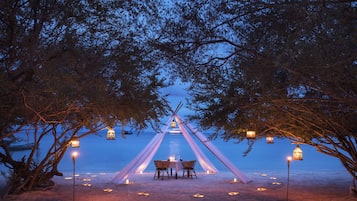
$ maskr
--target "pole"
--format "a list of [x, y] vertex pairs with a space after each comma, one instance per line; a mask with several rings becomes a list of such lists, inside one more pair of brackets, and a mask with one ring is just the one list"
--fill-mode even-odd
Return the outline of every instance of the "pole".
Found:
[[73, 152], [72, 155], [73, 169], [73, 174], [72, 178], [73, 182], [73, 201], [75, 201], [75, 161], [78, 154], [77, 152]]
[[290, 156], [287, 158], [288, 169], [287, 184], [286, 199], [288, 201], [289, 199], [289, 187], [290, 173], [290, 163], [292, 159]]

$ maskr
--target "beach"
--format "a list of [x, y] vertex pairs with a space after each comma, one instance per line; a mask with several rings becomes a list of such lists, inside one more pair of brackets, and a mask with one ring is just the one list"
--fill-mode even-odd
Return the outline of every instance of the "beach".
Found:
[[116, 173], [82, 173], [76, 174], [74, 188], [71, 172], [61, 177], [56, 177], [54, 180], [56, 184], [52, 189], [45, 191], [35, 191], [26, 193], [19, 195], [11, 195], [5, 200], [18, 201], [64, 201], [73, 200], [73, 188], [74, 190], [74, 200], [79, 201], [139, 201], [143, 200], [148, 201], [166, 200], [175, 201], [192, 200], [215, 201], [222, 200], [275, 201], [279, 200], [308, 201], [322, 200], [337, 201], [348, 201], [357, 200], [357, 198], [349, 193], [349, 189], [351, 177], [344, 172], [338, 171], [317, 172], [309, 171], [301, 171], [297, 172], [292, 172], [289, 176], [289, 189], [287, 189], [287, 172], [245, 172], [251, 181], [245, 184], [236, 179], [232, 173], [228, 172], [220, 172], [216, 174], [206, 174], [203, 172], [197, 172], [197, 178], [182, 178], [180, 172], [178, 178], [172, 177], [165, 177], [164, 180], [153, 178], [155, 172], [147, 172], [135, 175], [129, 180], [127, 184], [116, 184], [111, 182]]
[[[79, 201], [147, 201], [168, 200], [172, 201], [191, 200], [218, 201], [222, 200], [273, 201], [281, 200], [304, 201], [314, 200], [343, 201], [352, 201], [357, 199], [350, 194], [349, 190], [352, 178], [337, 159], [317, 152], [314, 148], [307, 146], [302, 146], [305, 158], [301, 161], [291, 161], [288, 183], [288, 169], [286, 157], [291, 154], [294, 147], [288, 140], [276, 140], [274, 144], [267, 144], [264, 140], [256, 141], [254, 148], [246, 157], [242, 154], [246, 149], [247, 143], [238, 144], [217, 139], [212, 141], [222, 153], [246, 176], [252, 181], [248, 183], [243, 183], [212, 154], [203, 145], [198, 142], [203, 151], [220, 172], [213, 174], [207, 174], [198, 162], [195, 167], [198, 179], [181, 178], [182, 172], [178, 173], [178, 178], [173, 177], [162, 180], [154, 179], [155, 168], [152, 161], [142, 174], [135, 174], [128, 179], [128, 184], [117, 184], [112, 182], [116, 174], [125, 168], [148, 143], [154, 137], [155, 133], [145, 133], [138, 135], [130, 135], [123, 139], [119, 138], [113, 141], [105, 141], [105, 132], [100, 136], [91, 136], [81, 139], [81, 148], [69, 149], [59, 167], [60, 171], [64, 173], [64, 177], [54, 177], [55, 187], [46, 191], [39, 191], [27, 192], [20, 195], [10, 195], [4, 200], [17, 201], [68, 201], [72, 200]], [[166, 160], [172, 156], [186, 160], [197, 159], [182, 135], [167, 135], [164, 139], [152, 160], [162, 160]], [[76, 163], [76, 176], [73, 189], [73, 166], [71, 154], [74, 150], [79, 153]], [[37, 155], [39, 158], [46, 153], [42, 147]], [[15, 152], [16, 156], [20, 158], [27, 152]], [[46, 147], [46, 140], [41, 146]], [[51, 144], [49, 140], [47, 146]], [[3, 180], [2, 185], [6, 185]]]

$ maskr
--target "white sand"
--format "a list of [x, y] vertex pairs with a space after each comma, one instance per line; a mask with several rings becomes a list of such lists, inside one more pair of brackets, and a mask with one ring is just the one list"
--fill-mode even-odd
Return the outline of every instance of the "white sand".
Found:
[[[229, 200], [243, 200], [247, 201], [260, 200], [270, 201], [287, 200], [287, 172], [281, 172], [274, 173], [264, 172], [246, 172], [246, 175], [252, 180], [249, 184], [244, 184], [238, 181], [234, 183], [234, 176], [229, 172], [222, 172], [213, 175], [209, 175], [202, 173], [198, 173], [198, 179], [178, 178], [179, 179], [172, 178], [161, 180], [153, 179], [154, 171], [142, 174], [136, 175], [130, 180], [130, 184], [112, 184], [110, 180], [114, 177], [115, 173], [82, 173], [76, 176], [75, 185], [75, 201], [139, 201], [143, 200], [148, 201], [168, 200], [173, 201], [201, 200], [205, 201], [210, 200], [214, 201]], [[348, 201], [357, 200], [357, 198], [349, 193], [349, 187], [352, 179], [347, 173], [339, 171], [331, 171], [327, 172], [307, 172], [291, 173], [290, 178], [288, 196], [289, 200], [300, 201], [313, 201], [317, 200], [342, 201]], [[73, 200], [73, 181], [70, 173], [62, 177], [55, 177], [56, 186], [52, 190], [46, 191], [38, 191], [7, 197], [6, 200], [39, 201], [64, 201]]]

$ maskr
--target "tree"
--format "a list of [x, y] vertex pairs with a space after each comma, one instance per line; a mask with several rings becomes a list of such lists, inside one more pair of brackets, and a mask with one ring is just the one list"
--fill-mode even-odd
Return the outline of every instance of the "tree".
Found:
[[[192, 108], [198, 111], [194, 117], [205, 127], [216, 127], [225, 139], [236, 139], [239, 143], [245, 139], [243, 131], [249, 128], [256, 128], [260, 138], [270, 135], [287, 138], [297, 143], [303, 143], [316, 147], [319, 152], [338, 158], [353, 178], [353, 189], [356, 189], [357, 169], [357, 128], [355, 123], [357, 119], [357, 87], [356, 57], [357, 58], [356, 6], [354, 1], [285, 1], [263, 2], [259, 1], [217, 2], [194, 1], [179, 5], [177, 10], [183, 14], [168, 22], [167, 34], [162, 49], [171, 58], [176, 58], [175, 63], [184, 67], [180, 75], [191, 81]], [[183, 30], [176, 34], [177, 38], [172, 37], [172, 33]]]
[[[158, 67], [159, 62], [148, 44], [151, 35], [146, 33], [150, 27], [151, 34], [155, 34], [153, 27], [143, 25], [157, 15], [156, 7], [150, 2], [133, 1], [129, 2], [39, 1], [4, 1], [0, 3], [1, 26], [0, 42], [0, 83], [0, 119], [0, 161], [11, 170], [8, 193], [19, 193], [39, 188], [46, 188], [53, 185], [53, 176], [62, 174], [57, 167], [74, 136], [81, 138], [118, 123], [128, 123], [140, 130], [150, 125], [155, 127], [159, 117], [166, 115], [168, 109], [166, 100], [160, 96], [159, 89], [164, 86]], [[8, 140], [31, 140], [35, 144], [24, 158], [13, 158]], [[44, 141], [49, 142], [48, 146], [41, 146], [41, 151], [45, 153], [43, 158], [35, 158], [37, 149]]]

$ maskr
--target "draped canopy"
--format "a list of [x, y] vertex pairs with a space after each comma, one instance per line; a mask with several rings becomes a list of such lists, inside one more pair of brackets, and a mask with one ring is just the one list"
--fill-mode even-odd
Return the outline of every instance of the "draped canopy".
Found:
[[196, 157], [198, 162], [205, 171], [211, 173], [209, 174], [214, 174], [218, 172], [216, 168], [197, 145], [189, 133], [188, 130], [199, 139], [199, 141], [217, 157], [226, 167], [244, 183], [251, 181], [233, 165], [207, 138], [207, 137], [185, 121], [175, 112], [169, 119], [163, 128], [154, 137], [144, 149], [124, 168], [120, 172], [116, 174], [112, 181], [113, 183], [122, 184], [133, 175], [144, 171], [152, 160], [168, 130], [171, 122], [176, 121], [180, 130], [193, 151]]

